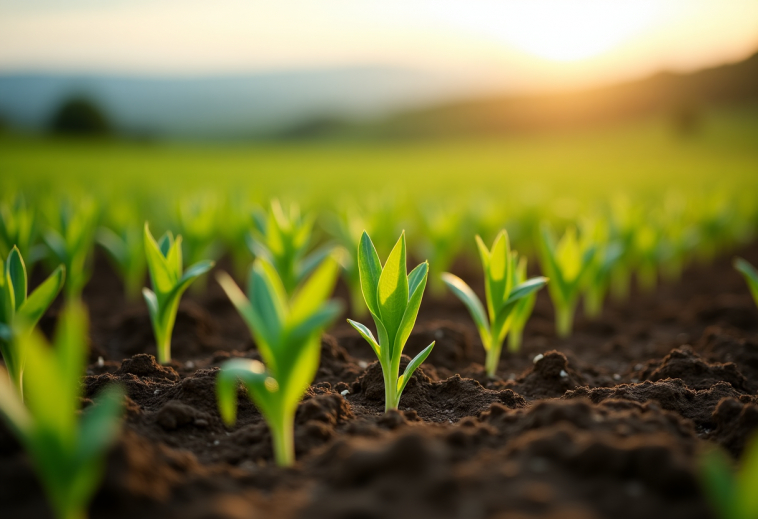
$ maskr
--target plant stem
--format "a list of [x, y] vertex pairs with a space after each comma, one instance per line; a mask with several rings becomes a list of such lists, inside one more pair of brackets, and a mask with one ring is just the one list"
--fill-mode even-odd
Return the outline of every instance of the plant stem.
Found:
[[167, 334], [167, 336], [160, 339], [158, 343], [157, 353], [158, 359], [159, 364], [168, 364], [171, 360], [171, 334]]
[[495, 377], [499, 362], [502, 348], [502, 341], [501, 343], [493, 345], [487, 351], [485, 364], [487, 375], [491, 378]]
[[284, 467], [293, 465], [295, 459], [294, 436], [294, 413], [286, 413], [278, 420], [273, 420], [270, 426], [272, 435], [272, 440], [275, 460], [278, 466]]
[[[393, 377], [383, 369], [383, 373], [385, 389], [385, 413], [392, 409], [398, 409], [399, 397], [397, 393], [397, 376], [394, 377], [394, 384], [393, 381]], [[389, 371], [392, 371], [391, 367]]]
[[59, 511], [56, 515], [61, 519], [87, 519], [88, 514], [84, 507], [74, 506], [65, 506], [63, 510]]
[[511, 328], [508, 335], [508, 350], [514, 353], [518, 352], [521, 348], [523, 335], [523, 329], [519, 329]]
[[572, 334], [575, 304], [573, 303], [568, 305], [559, 307], [556, 308], [556, 332], [559, 338], [567, 338]]
[[591, 319], [596, 319], [601, 315], [603, 298], [603, 291], [598, 287], [592, 287], [585, 293], [584, 300], [584, 312], [587, 317]]

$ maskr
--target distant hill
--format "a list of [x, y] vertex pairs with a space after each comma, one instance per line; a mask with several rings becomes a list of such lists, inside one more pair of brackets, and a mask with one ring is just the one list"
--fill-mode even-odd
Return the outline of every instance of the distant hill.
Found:
[[0, 115], [8, 126], [35, 131], [43, 130], [58, 107], [70, 96], [83, 96], [97, 103], [121, 133], [161, 137], [234, 138], [276, 134], [288, 128], [313, 125], [313, 121], [372, 117], [461, 94], [462, 89], [460, 81], [421, 71], [374, 67], [251, 74], [236, 76], [160, 78], [54, 74], [0, 74]]
[[0, 117], [7, 127], [35, 131], [45, 131], [56, 109], [71, 96], [83, 96], [98, 105], [119, 134], [161, 138], [239, 139], [262, 138], [302, 139], [351, 136], [367, 138], [400, 138], [513, 133], [580, 127], [630, 119], [657, 113], [681, 114], [683, 123], [703, 106], [758, 100], [758, 53], [744, 61], [685, 74], [662, 73], [640, 80], [599, 88], [558, 94], [478, 97], [454, 102], [449, 100], [473, 95], [475, 87], [464, 78], [406, 69], [374, 67], [298, 71], [231, 76], [170, 78], [50, 74], [0, 74]]
[[684, 74], [664, 72], [644, 79], [611, 86], [580, 91], [546, 95], [489, 97], [436, 105], [427, 108], [408, 111], [389, 118], [375, 128], [376, 135], [396, 137], [427, 137], [453, 135], [471, 135], [493, 133], [508, 133], [573, 128], [631, 119], [658, 113], [666, 113], [683, 118], [685, 125], [688, 115], [708, 106], [758, 101], [758, 53], [743, 61]]

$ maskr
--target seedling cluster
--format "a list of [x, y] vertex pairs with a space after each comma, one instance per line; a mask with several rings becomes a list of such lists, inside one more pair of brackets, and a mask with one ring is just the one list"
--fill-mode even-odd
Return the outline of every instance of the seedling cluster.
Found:
[[[346, 204], [338, 213], [272, 201], [264, 209], [241, 195], [226, 197], [221, 193], [181, 196], [157, 210], [146, 198], [132, 204], [100, 203], [88, 197], [26, 199], [15, 192], [0, 199], [0, 350], [5, 368], [0, 371], [0, 413], [30, 454], [51, 504], [60, 519], [81, 519], [101, 477], [106, 449], [118, 432], [121, 392], [111, 388], [78, 417], [81, 378], [86, 360], [86, 312], [79, 299], [90, 277], [95, 257], [105, 252], [123, 282], [125, 294], [132, 299], [141, 287], [145, 303], [130, 302], [151, 318], [159, 363], [172, 363], [171, 340], [182, 295], [190, 285], [214, 267], [216, 258], [230, 257], [237, 281], [248, 275], [245, 291], [224, 271], [215, 278], [249, 328], [260, 360], [234, 358], [224, 363], [218, 373], [216, 390], [220, 416], [229, 428], [236, 422], [242, 385], [270, 428], [275, 462], [283, 467], [295, 463], [294, 420], [297, 407], [319, 368], [322, 334], [344, 311], [344, 305], [331, 298], [341, 272], [351, 298], [348, 321], [376, 355], [383, 375], [385, 411], [397, 409], [415, 371], [433, 353], [433, 341], [402, 368], [403, 352], [416, 323], [428, 281], [432, 299], [455, 295], [470, 313], [486, 353], [485, 369], [488, 377], [498, 378], [505, 340], [512, 356], [529, 340], [529, 320], [539, 292], [546, 284], [553, 305], [556, 336], [567, 337], [572, 333], [576, 309], [582, 301], [587, 318], [600, 318], [608, 292], [618, 300], [629, 296], [634, 278], [642, 290], [653, 291], [659, 283], [675, 281], [688, 263], [705, 261], [746, 241], [753, 229], [742, 222], [755, 220], [756, 214], [741, 206], [729, 207], [713, 203], [681, 203], [675, 196], [660, 204], [639, 204], [620, 198], [591, 213], [594, 218], [575, 221], [547, 210], [480, 204], [475, 208], [435, 206], [389, 198], [375, 200], [359, 210]], [[54, 348], [49, 348], [34, 327], [62, 290], [62, 309]], [[473, 263], [475, 242], [482, 268], [483, 289], [478, 292], [451, 271]], [[740, 258], [734, 265], [744, 276], [758, 305], [758, 271]], [[30, 271], [34, 264], [48, 275], [34, 290], [28, 290]], [[727, 480], [726, 472], [712, 464], [710, 473]], [[372, 316], [373, 329], [352, 319]], [[146, 221], [165, 233], [156, 241]], [[529, 276], [527, 270], [537, 263], [543, 276]], [[422, 262], [408, 272], [408, 255]], [[510, 236], [519, 244], [520, 255], [511, 249]], [[724, 518], [742, 518], [737, 512], [724, 511]], [[181, 230], [183, 238], [165, 229]], [[193, 264], [185, 270], [183, 257]]]

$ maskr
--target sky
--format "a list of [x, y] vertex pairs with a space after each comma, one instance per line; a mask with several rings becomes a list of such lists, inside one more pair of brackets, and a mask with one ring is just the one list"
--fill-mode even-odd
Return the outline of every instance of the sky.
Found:
[[399, 67], [449, 73], [484, 88], [521, 92], [544, 91], [604, 84], [643, 76], [662, 70], [685, 71], [742, 59], [758, 50], [758, 0], [275, 0], [0, 0], [0, 72], [73, 72], [148, 75], [195, 75], [240, 74], [261, 71], [376, 66]]

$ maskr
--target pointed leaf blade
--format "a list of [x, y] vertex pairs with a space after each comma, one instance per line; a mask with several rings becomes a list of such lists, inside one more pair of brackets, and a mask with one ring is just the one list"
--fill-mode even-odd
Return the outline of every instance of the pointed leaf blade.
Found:
[[23, 305], [26, 300], [27, 288], [27, 277], [26, 268], [18, 248], [14, 246], [9, 255], [5, 265], [6, 271], [6, 282], [9, 282], [13, 290], [15, 310], [17, 311]]
[[378, 316], [380, 312], [378, 304], [378, 289], [379, 281], [382, 271], [381, 263], [375, 248], [371, 240], [366, 231], [364, 231], [361, 237], [358, 250], [358, 261], [360, 281], [364, 299], [370, 311], [374, 314]]
[[369, 343], [372, 348], [378, 359], [381, 359], [381, 348], [380, 346], [374, 337], [370, 329], [369, 329], [364, 325], [350, 319], [347, 319], [348, 323], [355, 328], [364, 339]]
[[[405, 234], [403, 233], [393, 249], [380, 275], [378, 289], [378, 304], [382, 321], [386, 327], [390, 344], [393, 344], [404, 313], [408, 303], [408, 281], [406, 267], [406, 257]], [[393, 357], [394, 352], [390, 352]]]
[[430, 354], [436, 342], [433, 342], [419, 353], [407, 366], [403, 374], [398, 380], [398, 389], [397, 393], [399, 399], [413, 374], [418, 367], [423, 363]]
[[474, 321], [485, 344], [489, 344], [490, 327], [486, 312], [480, 300], [470, 287], [461, 278], [449, 273], [443, 273], [441, 277], [443, 281], [451, 290], [465, 305], [468, 309]]
[[43, 283], [34, 290], [23, 305], [19, 308], [19, 312], [27, 326], [31, 327], [35, 326], [44, 313], [50, 306], [64, 285], [65, 279], [65, 267], [61, 264]]

